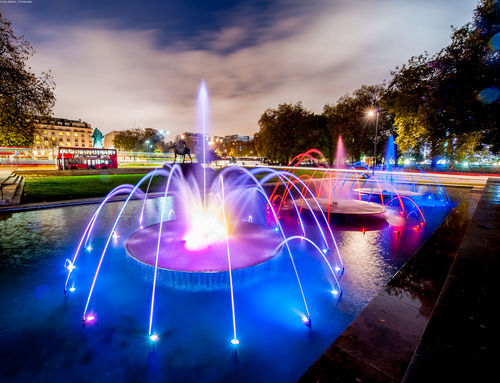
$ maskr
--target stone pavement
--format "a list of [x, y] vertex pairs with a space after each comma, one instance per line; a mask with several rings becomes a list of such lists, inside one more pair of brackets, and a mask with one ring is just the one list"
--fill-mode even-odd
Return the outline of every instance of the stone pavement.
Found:
[[498, 318], [494, 309], [497, 301], [499, 260], [498, 254], [500, 197], [500, 182], [496, 179], [490, 179], [483, 191], [480, 187], [472, 189], [429, 239], [342, 334], [301, 378], [300, 382], [433, 382], [490, 381], [493, 374], [497, 376], [492, 359], [494, 354], [493, 337]]
[[500, 259], [500, 180], [489, 179], [477, 207], [472, 221], [453, 263], [436, 305], [432, 316], [404, 378], [404, 382], [428, 382], [433, 381], [466, 382], [479, 382], [500, 381], [500, 371], [494, 359], [498, 358], [497, 343], [498, 327], [500, 320], [498, 306]]

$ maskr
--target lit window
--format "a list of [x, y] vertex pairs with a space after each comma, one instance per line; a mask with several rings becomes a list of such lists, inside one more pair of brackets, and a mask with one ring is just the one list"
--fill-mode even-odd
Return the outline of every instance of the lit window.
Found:
[[78, 133], [74, 133], [74, 136], [77, 137], [78, 137]]
[[66, 135], [69, 136], [70, 136], [70, 132], [66, 132]]
[[63, 134], [63, 132], [59, 132], [59, 135], [62, 136]]
[[53, 141], [57, 139], [53, 136], [52, 139]]

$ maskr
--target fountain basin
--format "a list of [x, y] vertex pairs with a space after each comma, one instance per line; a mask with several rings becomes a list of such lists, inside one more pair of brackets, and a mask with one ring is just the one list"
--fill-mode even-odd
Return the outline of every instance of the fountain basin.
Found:
[[[228, 271], [229, 267], [227, 245], [225, 240], [214, 242], [201, 250], [189, 250], [186, 246], [186, 242], [182, 239], [187, 230], [187, 226], [184, 222], [177, 220], [163, 222], [159, 250], [158, 267], [165, 270], [194, 273], [216, 273]], [[271, 259], [280, 252], [281, 236], [270, 228], [244, 221], [239, 221], [237, 226], [229, 236], [229, 250], [231, 258], [231, 270], [238, 270], [258, 265]], [[142, 228], [134, 233], [126, 240], [125, 247], [129, 256], [142, 263], [154, 267], [156, 260], [156, 252], [158, 244], [158, 235], [160, 227], [160, 223]]]
[[[363, 215], [383, 215], [386, 211], [386, 207], [376, 203], [357, 200], [348, 200], [344, 199], [336, 200], [328, 200], [328, 198], [316, 198], [317, 204], [313, 199], [307, 198], [307, 200], [312, 210], [317, 211], [321, 209], [324, 213], [328, 211], [328, 207], [330, 204], [330, 214], [343, 215], [354, 215], [358, 216]], [[297, 199], [296, 202], [297, 206], [305, 208], [308, 206]]]
[[379, 189], [374, 187], [375, 188], [359, 188], [353, 189], [353, 192], [358, 193], [364, 195], [378, 196], [382, 195], [385, 198], [404, 197], [415, 198], [422, 197], [423, 193], [408, 190], [400, 189], [393, 189], [387, 190], [385, 189], [380, 191]]

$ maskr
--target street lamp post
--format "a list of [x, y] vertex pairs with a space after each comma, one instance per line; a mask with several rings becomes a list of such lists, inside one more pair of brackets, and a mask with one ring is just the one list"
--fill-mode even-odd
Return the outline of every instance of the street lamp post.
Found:
[[149, 152], [149, 145], [150, 141], [148, 140], [145, 141], [146, 147], [146, 152]]
[[374, 175], [376, 165], [377, 161], [377, 148], [378, 128], [379, 112], [377, 108], [376, 110], [371, 110], [368, 112], [368, 116], [372, 118], [373, 118], [374, 114], [376, 116], [375, 129], [374, 148], [374, 153], [373, 168], [372, 175]]

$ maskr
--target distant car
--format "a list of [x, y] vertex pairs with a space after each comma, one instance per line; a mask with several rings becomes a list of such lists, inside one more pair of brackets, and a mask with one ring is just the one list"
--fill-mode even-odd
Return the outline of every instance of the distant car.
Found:
[[266, 159], [263, 157], [237, 157], [236, 160], [236, 165], [241, 166], [249, 166], [253, 167], [266, 166], [267, 164]]
[[224, 167], [228, 166], [235, 165], [236, 161], [237, 160], [233, 157], [226, 157], [224, 158], [218, 159], [213, 162], [215, 166], [220, 167]]

